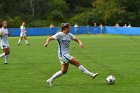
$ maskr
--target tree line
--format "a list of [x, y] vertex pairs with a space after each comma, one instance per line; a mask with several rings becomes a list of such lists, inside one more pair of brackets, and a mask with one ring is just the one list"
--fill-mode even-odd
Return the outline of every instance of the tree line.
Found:
[[21, 22], [24, 21], [27, 23], [27, 26], [32, 27], [44, 27], [48, 26], [52, 23], [57, 26], [61, 25], [61, 23], [66, 22], [68, 22], [72, 24], [72, 25], [76, 23], [80, 25], [92, 25], [96, 22], [99, 26], [99, 24], [108, 25], [113, 25], [117, 23], [121, 24], [119, 25], [129, 24], [129, 23], [133, 26], [140, 26], [140, 0], [0, 0], [0, 20], [7, 19], [10, 27], [19, 27]]

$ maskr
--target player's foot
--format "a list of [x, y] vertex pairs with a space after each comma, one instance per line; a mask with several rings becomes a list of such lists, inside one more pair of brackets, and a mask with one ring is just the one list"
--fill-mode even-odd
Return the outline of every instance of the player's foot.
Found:
[[98, 76], [98, 73], [96, 73], [92, 75], [92, 77], [93, 79]]
[[17, 45], [20, 46], [20, 44]]
[[47, 82], [49, 86], [52, 86], [52, 82], [49, 78], [46, 82]]
[[5, 63], [3, 64], [7, 64], [9, 63]]

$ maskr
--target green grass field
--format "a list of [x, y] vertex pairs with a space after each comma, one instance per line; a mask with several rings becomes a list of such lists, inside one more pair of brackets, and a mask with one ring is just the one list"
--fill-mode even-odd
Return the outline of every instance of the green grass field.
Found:
[[[139, 93], [140, 91], [140, 36], [131, 36], [109, 35], [77, 35], [83, 42], [85, 46], [83, 49], [79, 48], [78, 44], [71, 42], [71, 55], [75, 56], [81, 63], [91, 71], [95, 72], [99, 72], [99, 76], [94, 80], [84, 74], [75, 67], [71, 65], [67, 74], [56, 80], [53, 87], [49, 87], [45, 81], [57, 71], [60, 70], [60, 63], [57, 57], [57, 45], [56, 41], [51, 42], [48, 48], [45, 48], [43, 45], [47, 37], [44, 36], [40, 37], [28, 37], [31, 44], [31, 46], [26, 46], [23, 41], [21, 46], [17, 46], [18, 37], [9, 37], [9, 41], [11, 49], [11, 54], [9, 60], [9, 65], [4, 65], [3, 63], [4, 59], [0, 59], [0, 93]], [[106, 77], [111, 74], [112, 74], [116, 77], [116, 81], [115, 85], [108, 85], [105, 80]]]

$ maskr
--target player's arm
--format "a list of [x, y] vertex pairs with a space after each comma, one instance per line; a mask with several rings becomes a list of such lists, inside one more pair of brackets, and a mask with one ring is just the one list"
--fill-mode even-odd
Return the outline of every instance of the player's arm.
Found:
[[77, 38], [74, 38], [74, 41], [78, 43], [81, 48], [85, 47], [84, 46], [81, 40]]
[[1, 28], [0, 30], [0, 36], [2, 36], [3, 35], [1, 31]]
[[3, 33], [0, 29], [0, 36], [5, 36], [9, 34], [7, 33]]
[[26, 30], [25, 29], [21, 29], [23, 33], [26, 33]]
[[3, 36], [2, 32], [1, 34], [0, 32], [0, 36]]
[[0, 36], [5, 36], [9, 34], [7, 34], [1, 33]]
[[28, 32], [26, 30], [26, 29], [24, 29], [24, 33]]
[[23, 28], [25, 27], [22, 27], [20, 28], [23, 33], [26, 33], [26, 29]]
[[56, 40], [52, 37], [50, 37], [46, 40], [46, 44], [45, 42], [44, 46], [47, 47], [49, 43], [53, 40]]
[[43, 45], [46, 47], [47, 47], [49, 43], [53, 40], [55, 40], [59, 39], [62, 33], [56, 33], [56, 34], [52, 36], [47, 39], [45, 44]]
[[3, 33], [2, 36], [4, 36], [8, 35], [8, 33]]
[[28, 31], [24, 30], [22, 31], [25, 33]]

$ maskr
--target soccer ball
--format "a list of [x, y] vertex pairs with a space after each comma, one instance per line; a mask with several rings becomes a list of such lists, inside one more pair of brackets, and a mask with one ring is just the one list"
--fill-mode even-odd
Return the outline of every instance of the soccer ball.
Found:
[[111, 85], [115, 83], [115, 77], [113, 75], [109, 75], [109, 77], [108, 75], [106, 79], [107, 83]]

